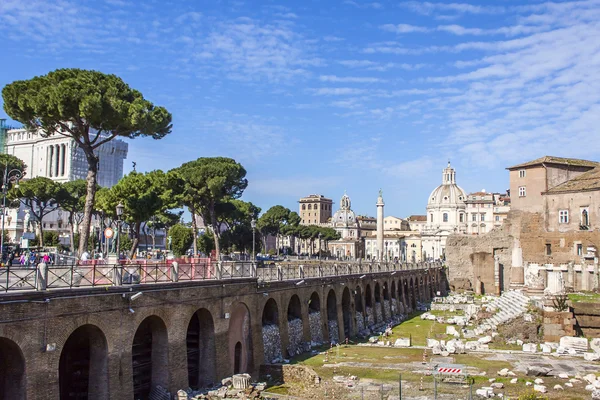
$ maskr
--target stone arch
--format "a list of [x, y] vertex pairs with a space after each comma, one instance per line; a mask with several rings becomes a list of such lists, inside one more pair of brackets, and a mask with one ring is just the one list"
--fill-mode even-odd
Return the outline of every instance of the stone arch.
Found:
[[302, 310], [301, 303], [298, 295], [294, 294], [290, 299], [287, 310], [288, 338], [288, 352], [289, 358], [299, 354], [303, 351], [303, 333]]
[[186, 337], [187, 359], [189, 385], [192, 389], [196, 390], [201, 387], [206, 387], [216, 382], [216, 354], [214, 324], [213, 318], [210, 312], [206, 308], [201, 308], [193, 314], [188, 325]]
[[316, 291], [311, 294], [309, 302], [309, 323], [311, 336], [311, 340], [317, 343], [321, 343], [324, 341], [323, 330], [323, 323], [321, 314], [321, 310], [320, 297]]
[[7, 338], [0, 337], [0, 399], [13, 400], [26, 400], [26, 387], [25, 362], [22, 350], [15, 342]]
[[342, 306], [344, 329], [344, 333], [346, 338], [351, 338], [349, 337], [354, 336], [353, 332], [352, 323], [352, 316], [353, 312], [352, 311], [350, 290], [346, 287], [345, 287], [342, 294]]
[[166, 326], [162, 319], [155, 314], [144, 319], [138, 327], [134, 336], [132, 346], [132, 370], [134, 398], [144, 400], [148, 399], [152, 389], [158, 385], [167, 388], [169, 381], [168, 354], [168, 335]]
[[84, 398], [97, 400], [109, 398], [108, 375], [108, 358], [107, 341], [103, 332], [96, 325], [86, 324], [75, 329], [67, 339], [61, 351], [59, 365], [59, 379], [60, 399], [63, 400]]
[[228, 336], [228, 347], [230, 367], [230, 373], [248, 373], [252, 372], [254, 368], [253, 357], [252, 327], [251, 315], [248, 308], [245, 303], [240, 302], [233, 305], [229, 321]]
[[264, 358], [264, 362], [268, 364], [274, 361], [282, 358], [281, 347], [281, 342], [279, 320], [279, 314], [277, 302], [273, 298], [267, 299], [267, 301], [263, 309], [262, 318], [262, 329]]
[[329, 339], [331, 343], [339, 343], [339, 328], [338, 324], [337, 303], [336, 295], [334, 290], [330, 289], [327, 296], [327, 313], [328, 325]]

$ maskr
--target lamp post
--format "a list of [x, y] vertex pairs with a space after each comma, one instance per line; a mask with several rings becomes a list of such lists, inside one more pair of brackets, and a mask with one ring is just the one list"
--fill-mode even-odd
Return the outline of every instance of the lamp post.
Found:
[[23, 175], [21, 171], [17, 169], [8, 170], [8, 162], [5, 166], [2, 187], [3, 200], [2, 207], [2, 224], [0, 236], [0, 257], [3, 261], [4, 255], [4, 232], [5, 228], [6, 208], [6, 200], [8, 189], [8, 184], [14, 182], [16, 188], [18, 188], [18, 184]]
[[118, 264], [120, 260], [120, 234], [121, 234], [120, 230], [122, 221], [121, 218], [124, 212], [124, 206], [120, 201], [116, 207], [117, 225], [117, 241], [116, 246], [117, 260]]
[[256, 261], [255, 260], [255, 236], [256, 224], [256, 220], [253, 218], [250, 223], [251, 223], [252, 233], [252, 262]]

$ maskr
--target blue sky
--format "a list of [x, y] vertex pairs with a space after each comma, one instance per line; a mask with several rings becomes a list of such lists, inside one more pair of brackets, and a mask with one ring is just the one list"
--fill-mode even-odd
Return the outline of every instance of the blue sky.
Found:
[[66, 66], [117, 74], [156, 104], [166, 106], [174, 117], [173, 133], [163, 140], [137, 139], [131, 142], [126, 171], [135, 160], [139, 170], [170, 169], [197, 157], [222, 155], [237, 159], [248, 169], [249, 186], [243, 197], [265, 209], [279, 203], [296, 210], [298, 197], [319, 192], [338, 201], [346, 189], [357, 213], [374, 215], [378, 188], [383, 188], [387, 215], [405, 216], [424, 213], [428, 195], [441, 181], [441, 172], [449, 159], [457, 169], [457, 181], [466, 191], [504, 191], [508, 186], [507, 166], [546, 155], [600, 159], [600, 0], [542, 2], [498, 0], [459, 2], [378, 1], [342, 0], [265, 1], [5, 0], [0, 2], [0, 40], [4, 60], [0, 66], [0, 86]]

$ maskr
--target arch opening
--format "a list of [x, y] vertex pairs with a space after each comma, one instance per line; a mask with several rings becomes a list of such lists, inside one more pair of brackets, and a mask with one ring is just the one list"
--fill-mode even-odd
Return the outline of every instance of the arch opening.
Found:
[[23, 353], [16, 343], [9, 339], [0, 337], [0, 399], [6, 399], [25, 400], [26, 396], [25, 377], [25, 363]]
[[216, 350], [215, 345], [214, 322], [211, 313], [205, 309], [201, 309], [194, 313], [188, 325], [186, 338], [189, 386], [195, 390], [204, 387], [210, 386], [216, 382]]
[[363, 303], [362, 292], [360, 286], [357, 286], [354, 292], [355, 300], [355, 313], [356, 327], [356, 331], [360, 333], [365, 329], [365, 321]]
[[264, 353], [264, 359], [265, 363], [275, 363], [282, 360], [281, 344], [281, 340], [279, 324], [279, 316], [277, 302], [271, 298], [266, 303], [263, 310], [262, 319], [262, 330]]
[[166, 327], [162, 319], [156, 316], [150, 316], [142, 321], [135, 333], [132, 345], [132, 364], [134, 399], [146, 400], [149, 399], [150, 393], [156, 386], [168, 387], [169, 378], [168, 361], [168, 340]]
[[247, 306], [243, 303], [236, 303], [232, 308], [229, 324], [228, 335], [228, 349], [230, 368], [230, 373], [250, 373], [253, 369], [253, 349], [251, 323], [251, 316]]
[[80, 327], [73, 331], [65, 343], [61, 352], [59, 364], [59, 379], [60, 399], [65, 400], [86, 398], [95, 400], [108, 399], [108, 355], [106, 338], [104, 334], [97, 326], [87, 324]]
[[315, 292], [313, 292], [310, 298], [309, 303], [309, 324], [311, 336], [311, 341], [318, 343], [323, 343], [324, 339], [323, 332], [323, 323], [321, 315], [321, 308], [319, 295]]
[[383, 306], [382, 313], [383, 319], [390, 319], [391, 317], [391, 304], [389, 296], [388, 286], [388, 282], [384, 282], [383, 285], [383, 299], [382, 308]]
[[288, 334], [288, 356], [291, 357], [300, 354], [306, 350], [303, 339], [303, 328], [301, 304], [298, 295], [293, 295], [290, 299], [287, 312]]
[[353, 315], [351, 301], [350, 290], [346, 287], [343, 292], [342, 297], [342, 308], [344, 328], [344, 334], [346, 338], [350, 338], [350, 337], [354, 336], [352, 330], [352, 313]]
[[381, 289], [379, 283], [376, 283], [374, 292], [375, 296], [375, 321], [379, 323], [383, 321], [383, 306], [381, 300]]
[[365, 305], [366, 321], [366, 325], [369, 326], [374, 324], [375, 322], [375, 313], [372, 304], [372, 294], [370, 285], [367, 285], [365, 291]]
[[391, 296], [391, 301], [390, 299], [391, 307], [391, 311], [392, 315], [396, 315], [399, 313], [398, 309], [398, 305], [396, 289], [396, 282], [392, 281], [390, 290]]
[[337, 302], [335, 292], [332, 288], [328, 293], [327, 300], [327, 313], [328, 323], [329, 339], [331, 343], [339, 343], [339, 330], [337, 308]]

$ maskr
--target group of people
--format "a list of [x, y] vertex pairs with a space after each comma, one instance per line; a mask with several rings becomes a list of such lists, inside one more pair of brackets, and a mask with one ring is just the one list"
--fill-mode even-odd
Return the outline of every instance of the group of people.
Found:
[[18, 263], [18, 265], [27, 267], [31, 266], [35, 266], [42, 262], [49, 264], [54, 264], [55, 260], [54, 255], [52, 254], [45, 253], [28, 250], [10, 250], [7, 254], [2, 257], [2, 262], [3, 266], [12, 266]]

